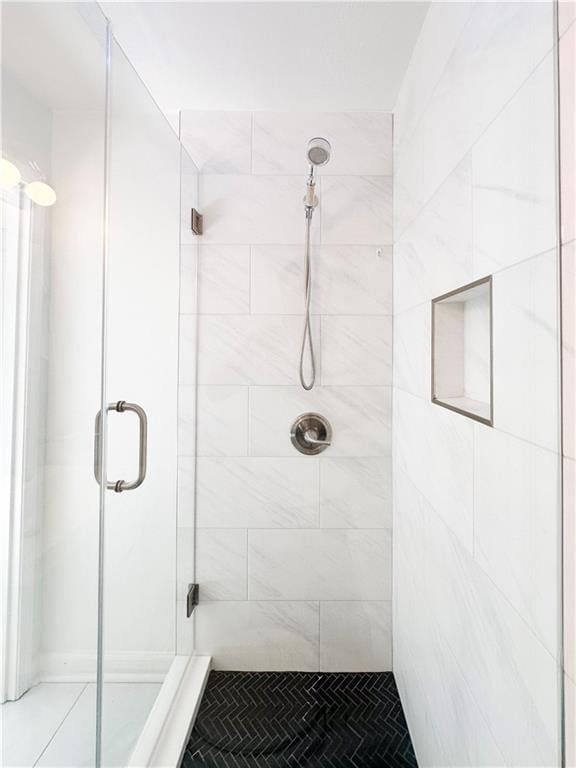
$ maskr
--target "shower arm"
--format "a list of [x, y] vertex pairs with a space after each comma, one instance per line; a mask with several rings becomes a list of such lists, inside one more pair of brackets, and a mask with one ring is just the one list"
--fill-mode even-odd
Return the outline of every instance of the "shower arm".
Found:
[[308, 181], [307, 182], [309, 186], [314, 186], [315, 184], [315, 167], [311, 162], [309, 165], [308, 177]]

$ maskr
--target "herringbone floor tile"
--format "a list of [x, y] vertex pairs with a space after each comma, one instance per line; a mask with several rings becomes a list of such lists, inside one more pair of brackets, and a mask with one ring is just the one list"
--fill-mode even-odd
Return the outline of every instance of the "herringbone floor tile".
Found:
[[182, 762], [182, 768], [418, 768], [394, 679], [391, 673], [217, 672], [211, 672], [196, 722]]

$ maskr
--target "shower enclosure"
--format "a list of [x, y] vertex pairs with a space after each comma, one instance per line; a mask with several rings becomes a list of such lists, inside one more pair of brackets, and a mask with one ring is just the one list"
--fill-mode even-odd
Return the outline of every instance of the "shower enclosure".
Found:
[[[177, 582], [177, 446], [179, 279], [182, 178], [186, 185], [185, 208], [195, 204], [196, 173], [175, 132], [148, 93], [113, 36], [110, 26], [96, 5], [4, 3], [2, 7], [3, 312], [2, 485], [3, 500], [2, 531], [2, 701], [4, 765], [125, 765], [143, 730], [169, 706], [163, 682], [175, 690], [193, 649]], [[27, 745], [26, 763], [9, 761], [28, 738], [26, 724], [41, 717], [46, 728]], [[40, 179], [55, 191], [55, 202], [47, 206], [31, 200], [29, 184]]]
[[[304, 680], [304, 714], [319, 713], [312, 737], [340, 760], [339, 741], [325, 734], [331, 686], [357, 675], [381, 682], [405, 717], [420, 767], [565, 766], [575, 762], [573, 519], [561, 497], [574, 489], [574, 436], [567, 423], [574, 381], [573, 308], [559, 294], [573, 280], [574, 222], [559, 179], [559, 112], [574, 113], [569, 98], [559, 99], [558, 39], [573, 58], [576, 21], [553, 2], [429, 3], [409, 39], [397, 33], [419, 3], [226, 3], [102, 3], [68, 3], [2, 2], [1, 166], [2, 314], [0, 531], [2, 768], [177, 766], [188, 735], [185, 766], [200, 767], [206, 732], [222, 766], [235, 757], [235, 719], [248, 713], [258, 750], [271, 755], [278, 740], [277, 691], [287, 694], [287, 730], [294, 724], [291, 697]], [[302, 202], [307, 139], [325, 135], [332, 154], [315, 178], [319, 203], [310, 231], [312, 278], [304, 296], [305, 217]], [[231, 727], [222, 728], [218, 695], [236, 682], [260, 680], [261, 709], [225, 695]], [[306, 353], [302, 388], [298, 366], [307, 303], [305, 354], [314, 342], [317, 368], [313, 389]], [[212, 658], [217, 674], [200, 713], [195, 731], [188, 733]], [[358, 696], [366, 721], [356, 735], [366, 746], [365, 730], [388, 737]], [[405, 58], [393, 90], [379, 53], [398, 58]], [[199, 106], [190, 84], [194, 76], [213, 100]], [[192, 231], [192, 208], [206, 215], [202, 240]], [[177, 111], [173, 121], [162, 112], [143, 83]], [[354, 701], [339, 688], [333, 703]]]

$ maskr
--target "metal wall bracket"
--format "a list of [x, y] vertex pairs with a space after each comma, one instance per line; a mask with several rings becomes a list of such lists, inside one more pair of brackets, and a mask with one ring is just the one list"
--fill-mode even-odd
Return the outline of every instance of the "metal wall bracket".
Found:
[[195, 208], [191, 208], [191, 228], [193, 233], [197, 235], [203, 235], [203, 216]]
[[186, 609], [187, 617], [190, 618], [193, 612], [194, 608], [198, 605], [199, 601], [199, 585], [196, 583], [192, 583], [188, 585], [186, 605]]

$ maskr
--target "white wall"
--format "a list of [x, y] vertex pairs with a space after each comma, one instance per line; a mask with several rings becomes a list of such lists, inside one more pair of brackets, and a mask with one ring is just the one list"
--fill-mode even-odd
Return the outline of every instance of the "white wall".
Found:
[[42, 676], [66, 673], [72, 658], [81, 658], [84, 674], [95, 673], [97, 600], [99, 488], [93, 475], [93, 443], [94, 417], [100, 406], [101, 322], [101, 267], [103, 240], [103, 213], [104, 112], [96, 109], [92, 112], [67, 110], [53, 114], [52, 157], [52, 184], [58, 197], [52, 211], [52, 242], [51, 246], [46, 467], [45, 476], [43, 561]]
[[[394, 668], [420, 766], [559, 766], [559, 528], [560, 512], [559, 483], [557, 273], [555, 210], [553, 22], [551, 3], [484, 3], [432, 4], [402, 87], [395, 113], [395, 290], [394, 431]], [[494, 429], [430, 404], [430, 299], [492, 272], [494, 293]]]
[[[196, 616], [196, 650], [214, 655], [216, 667], [232, 669], [369, 670], [391, 669], [391, 522], [390, 473], [392, 165], [392, 119], [387, 113], [182, 112], [181, 138], [202, 171], [200, 200], [206, 228], [199, 248], [184, 255], [182, 275], [180, 441], [180, 509], [192, 510], [195, 437], [194, 405], [196, 376], [198, 381], [197, 456], [197, 573], [202, 601]], [[307, 140], [323, 134], [333, 143], [332, 160], [320, 173], [319, 206], [313, 221], [313, 329], [319, 364], [317, 386], [308, 394], [298, 384], [299, 348], [303, 326], [304, 196]], [[292, 421], [303, 411], [318, 411], [332, 421], [334, 445], [319, 457], [302, 457], [291, 444], [289, 432]], [[199, 343], [197, 372], [195, 353], [196, 321], [192, 296], [196, 256], [198, 260]], [[192, 554], [193, 520], [191, 516], [188, 553]]]
[[[13, 207], [11, 216], [3, 217], [2, 228], [9, 228], [3, 245], [14, 244], [14, 253], [3, 252], [3, 260], [13, 258], [18, 261], [23, 288], [19, 298], [23, 304], [17, 307], [20, 316], [23, 347], [18, 352], [22, 375], [17, 384], [23, 388], [17, 395], [21, 400], [23, 434], [14, 441], [15, 446], [22, 440], [22, 452], [14, 457], [17, 467], [21, 461], [22, 483], [13, 498], [17, 505], [10, 517], [8, 509], [2, 511], [15, 527], [10, 538], [12, 547], [19, 547], [20, 570], [15, 593], [19, 593], [20, 603], [10, 605], [18, 624], [17, 657], [17, 695], [23, 693], [37, 678], [39, 667], [40, 630], [42, 610], [42, 543], [47, 385], [47, 362], [50, 242], [50, 212], [31, 203], [23, 196], [20, 208]], [[50, 176], [52, 113], [41, 103], [5, 68], [2, 74], [2, 155], [17, 165], [26, 180], [32, 179], [29, 161], [33, 159], [46, 175]], [[18, 193], [14, 190], [10, 198], [15, 204]], [[21, 541], [16, 532], [21, 524]], [[17, 249], [28, 249], [26, 254]], [[6, 376], [15, 374], [11, 369]]]

